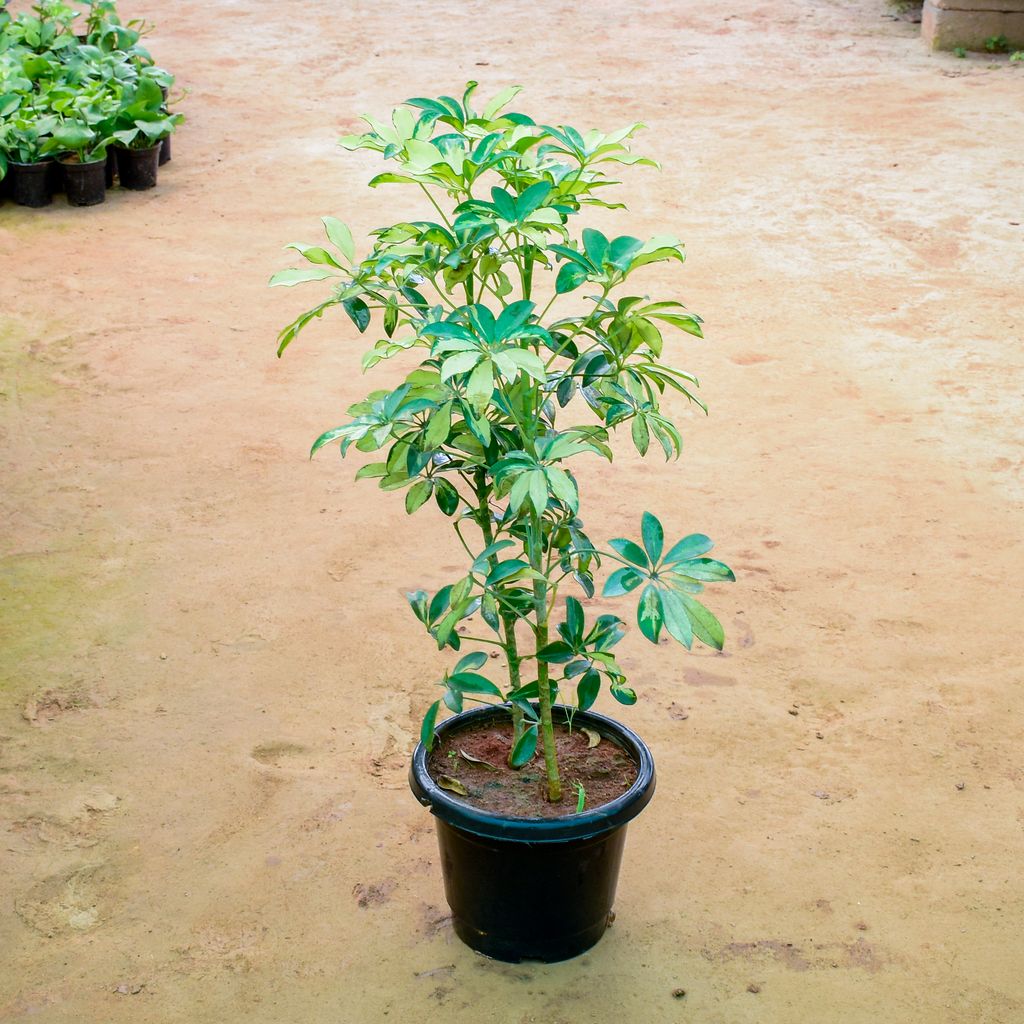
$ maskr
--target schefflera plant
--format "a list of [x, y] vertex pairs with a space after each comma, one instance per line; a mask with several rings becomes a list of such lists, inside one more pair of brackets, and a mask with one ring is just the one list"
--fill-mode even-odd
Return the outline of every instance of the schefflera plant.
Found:
[[[450, 520], [468, 561], [467, 573], [431, 595], [420, 590], [407, 596], [414, 613], [441, 649], [493, 644], [503, 649], [507, 671], [499, 684], [481, 672], [490, 661], [483, 650], [465, 654], [441, 680], [445, 694], [426, 711], [420, 738], [430, 749], [441, 702], [458, 713], [467, 701], [506, 701], [514, 728], [508, 763], [520, 768], [543, 746], [549, 801], [562, 798], [551, 708], [563, 693], [581, 710], [592, 707], [604, 682], [615, 699], [628, 706], [637, 700], [613, 651], [626, 632], [622, 619], [606, 613], [589, 622], [580, 599], [562, 594], [570, 582], [588, 599], [595, 595], [595, 572], [607, 559], [617, 566], [603, 583], [604, 598], [638, 594], [637, 622], [642, 635], [656, 644], [664, 631], [689, 649], [695, 640], [721, 650], [724, 637], [719, 621], [697, 598], [706, 583], [735, 579], [728, 566], [707, 556], [713, 541], [698, 533], [667, 546], [659, 519], [644, 511], [639, 540], [615, 539], [599, 549], [584, 531], [574, 463], [588, 454], [611, 460], [610, 434], [626, 426], [641, 457], [656, 447], [669, 460], [680, 456], [682, 437], [661, 399], [676, 393], [702, 409], [695, 376], [663, 361], [666, 329], [701, 339], [701, 319], [675, 300], [653, 300], [632, 282], [647, 264], [684, 261], [684, 246], [674, 238], [609, 237], [590, 227], [574, 238], [568, 224], [586, 206], [623, 209], [602, 199], [609, 166], [656, 163], [631, 152], [627, 143], [642, 124], [607, 133], [543, 124], [507, 108], [521, 89], [510, 86], [477, 110], [470, 81], [462, 98], [410, 98], [385, 122], [366, 116], [367, 132], [341, 139], [344, 149], [376, 151], [395, 166], [370, 180], [370, 187], [397, 183], [417, 188], [431, 208], [427, 218], [377, 228], [371, 251], [358, 259], [350, 230], [335, 217], [323, 217], [326, 244], [292, 244], [309, 265], [275, 273], [272, 286], [330, 280], [329, 296], [280, 331], [279, 356], [309, 322], [339, 305], [362, 333], [379, 314], [384, 334], [361, 359], [364, 370], [409, 351], [422, 358], [396, 387], [376, 390], [348, 410], [350, 420], [316, 438], [311, 454], [329, 444], [382, 456], [357, 471], [356, 479], [375, 478], [383, 490], [403, 490], [408, 515], [432, 502]], [[490, 635], [460, 635], [460, 623], [478, 614]]]

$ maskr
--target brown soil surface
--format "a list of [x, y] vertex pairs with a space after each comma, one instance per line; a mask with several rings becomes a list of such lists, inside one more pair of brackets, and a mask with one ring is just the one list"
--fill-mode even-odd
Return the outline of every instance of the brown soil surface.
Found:
[[[586, 4], [188, 0], [122, 0], [122, 13], [158, 23], [147, 44], [190, 91], [186, 124], [154, 192], [114, 195], [100, 208], [0, 209], [0, 1020], [46, 1024], [370, 1024], [438, 1017], [452, 1024], [675, 1024], [1015, 1024], [1024, 1019], [1024, 797], [1022, 325], [1024, 63], [925, 52], [913, 25], [884, 18], [884, 0], [804, 0]], [[654, 648], [633, 633], [620, 649], [640, 701], [629, 709], [598, 700], [650, 743], [658, 766], [658, 796], [630, 828], [612, 930], [585, 958], [555, 966], [489, 964], [452, 939], [431, 817], [407, 791], [408, 759], [435, 682], [451, 664], [416, 628], [401, 591], [449, 583], [465, 564], [446, 520], [423, 509], [409, 524], [398, 496], [350, 480], [354, 466], [307, 454], [312, 439], [387, 375], [357, 370], [364, 343], [342, 315], [316, 322], [280, 363], [273, 356], [275, 332], [309, 300], [265, 285], [289, 240], [315, 241], [322, 213], [346, 218], [357, 233], [429, 210], [403, 189], [365, 189], [377, 161], [336, 151], [335, 138], [404, 96], [450, 91], [471, 75], [489, 92], [518, 81], [537, 115], [586, 127], [648, 122], [643, 147], [665, 171], [626, 170], [631, 213], [595, 215], [591, 223], [640, 235], [673, 231], [688, 242], [686, 268], [650, 268], [650, 294], [678, 296], [707, 319], [707, 342], [676, 341], [679, 362], [700, 375], [712, 415], [687, 418], [682, 461], [579, 462], [584, 515], [595, 538], [629, 535], [647, 507], [674, 533], [708, 531], [740, 577], [712, 599], [729, 633], [723, 654]], [[589, 611], [624, 611], [627, 603], [592, 601]]]
[[[428, 771], [435, 781], [443, 782], [454, 798], [499, 815], [521, 818], [553, 818], [576, 812], [578, 791], [575, 784], [582, 784], [585, 794], [584, 810], [593, 810], [622, 795], [636, 780], [637, 768], [629, 754], [606, 737], [592, 748], [587, 733], [555, 726], [555, 743], [563, 789], [563, 800], [553, 804], [546, 799], [546, 774], [543, 755], [539, 747], [532, 760], [516, 771], [508, 767], [507, 760], [512, 741], [512, 723], [503, 724], [461, 729], [435, 746], [428, 758]], [[467, 790], [465, 794], [450, 788], [452, 780]]]

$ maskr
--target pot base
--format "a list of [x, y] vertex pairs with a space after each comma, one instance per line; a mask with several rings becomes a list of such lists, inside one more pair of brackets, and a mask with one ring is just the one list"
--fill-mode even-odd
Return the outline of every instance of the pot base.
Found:
[[151, 189], [157, 185], [160, 144], [159, 142], [145, 149], [117, 148], [118, 176], [122, 188], [138, 191]]
[[585, 840], [535, 844], [488, 840], [452, 827], [439, 820], [436, 824], [444, 872], [446, 897], [453, 914], [453, 928], [460, 939], [472, 949], [491, 958], [507, 962], [535, 961], [554, 963], [583, 954], [601, 939], [609, 923], [626, 835], [626, 826]]

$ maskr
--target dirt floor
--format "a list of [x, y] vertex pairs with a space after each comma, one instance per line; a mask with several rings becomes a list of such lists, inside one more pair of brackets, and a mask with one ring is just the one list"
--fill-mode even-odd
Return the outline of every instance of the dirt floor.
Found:
[[[1021, 655], [1024, 475], [1022, 419], [1024, 64], [925, 52], [914, 25], [885, 18], [883, 0], [696, 3], [277, 2], [122, 2], [123, 11], [159, 22], [150, 47], [190, 90], [184, 126], [157, 190], [86, 210], [0, 208], [2, 651], [0, 655], [0, 1021], [374, 1024], [383, 1020], [567, 1024], [694, 1021], [703, 1024], [1014, 1024], [1024, 1019], [1024, 732]], [[631, 213], [593, 219], [641, 234], [675, 232], [689, 244], [686, 268], [650, 274], [650, 291], [679, 296], [708, 320], [708, 342], [685, 341], [678, 361], [701, 376], [712, 417], [689, 417], [684, 460], [670, 468], [628, 456], [584, 471], [584, 512], [596, 538], [627, 533], [649, 507], [676, 533], [708, 531], [741, 580], [713, 598], [730, 634], [724, 654], [657, 651], [633, 636], [623, 654], [642, 700], [630, 710], [600, 701], [648, 739], [658, 761], [659, 795], [630, 829], [614, 927], [588, 956], [559, 966], [502, 966], [473, 955], [451, 935], [430, 817], [407, 792], [406, 761], [442, 658], [420, 634], [400, 594], [449, 581], [462, 560], [441, 516], [419, 513], [412, 533], [398, 499], [352, 477], [329, 453], [309, 463], [308, 443], [372, 385], [357, 372], [361, 344], [342, 316], [316, 325], [278, 362], [273, 337], [309, 296], [265, 287], [289, 240], [311, 240], [326, 212], [366, 230], [422, 209], [405, 189], [366, 191], [373, 156], [339, 154], [335, 137], [406, 96], [456, 90], [470, 76], [489, 90], [524, 83], [523, 109], [580, 127], [649, 123], [641, 148], [664, 163], [664, 172], [627, 171]]]

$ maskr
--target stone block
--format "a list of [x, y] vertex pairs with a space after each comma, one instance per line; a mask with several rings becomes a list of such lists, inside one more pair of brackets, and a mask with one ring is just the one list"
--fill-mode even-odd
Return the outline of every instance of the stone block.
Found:
[[1024, 0], [928, 0], [933, 7], [943, 10], [976, 11], [984, 11], [1004, 13], [1024, 13]]
[[[985, 50], [985, 40], [1004, 35], [1010, 50], [1024, 49], [1024, 9], [995, 10], [995, 6], [1006, 8], [1024, 7], [1022, 0], [926, 0], [922, 10], [922, 36], [932, 49], [951, 50], [960, 46], [972, 50]], [[985, 2], [989, 5], [988, 9], [942, 6], [953, 2], [960, 4]]]

